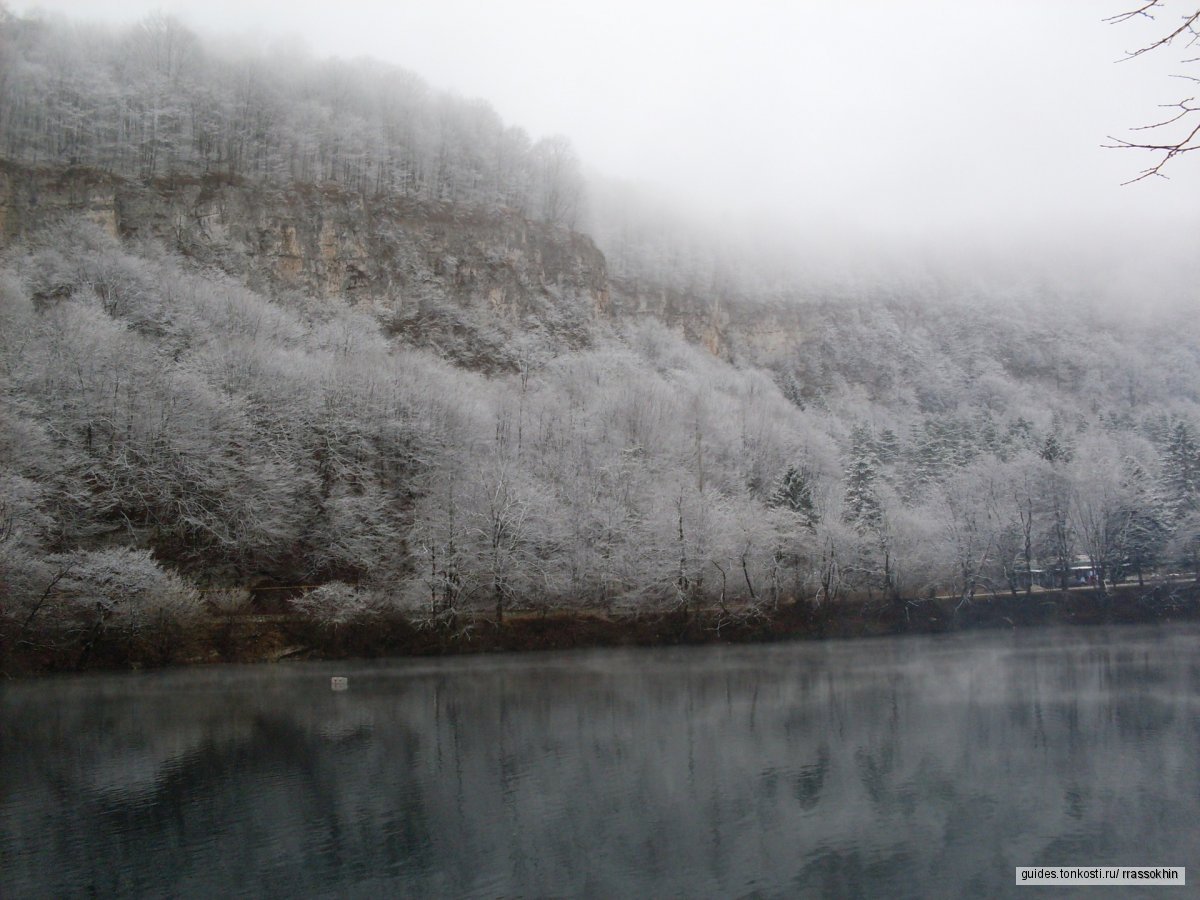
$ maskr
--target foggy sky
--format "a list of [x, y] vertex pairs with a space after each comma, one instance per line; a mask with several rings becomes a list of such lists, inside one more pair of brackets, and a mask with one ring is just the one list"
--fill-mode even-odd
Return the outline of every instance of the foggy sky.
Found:
[[417, 0], [331, 3], [290, 0], [48, 0], [36, 3], [9, 3], [19, 13], [38, 7], [82, 18], [129, 22], [155, 10], [169, 11], [204, 33], [258, 32], [263, 42], [298, 38], [314, 56], [375, 57], [409, 68], [437, 87], [488, 100], [508, 123], [523, 127], [534, 137], [565, 133], [589, 167], [607, 176], [651, 184], [711, 214], [795, 224], [803, 231], [932, 245], [951, 240], [1042, 242], [1070, 234], [1079, 242], [1194, 258], [1200, 234], [1200, 163], [1185, 157], [1166, 169], [1170, 178], [1120, 186], [1153, 160], [1137, 152], [1101, 149], [1107, 138], [1156, 119], [1159, 105], [1189, 96], [1187, 83], [1169, 77], [1182, 71], [1183, 48], [1118, 64], [1123, 53], [1159, 36], [1167, 20], [1110, 26], [1101, 19], [1133, 4], [1119, 0], [1021, 1], [982, 4], [948, 0], [819, 2], [606, 0], [591, 4], [553, 0]]

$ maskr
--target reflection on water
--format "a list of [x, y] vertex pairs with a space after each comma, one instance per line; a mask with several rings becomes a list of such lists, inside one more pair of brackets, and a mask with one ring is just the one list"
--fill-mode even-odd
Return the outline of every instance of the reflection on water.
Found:
[[[222, 668], [8, 683], [0, 689], [0, 897], [27, 896], [654, 896], [991, 895], [1012, 891], [1016, 865], [1191, 865], [1200, 877], [1200, 630], [1124, 628], [665, 651], [642, 650], [357, 664]], [[350, 675], [349, 692], [329, 691], [332, 673]]]

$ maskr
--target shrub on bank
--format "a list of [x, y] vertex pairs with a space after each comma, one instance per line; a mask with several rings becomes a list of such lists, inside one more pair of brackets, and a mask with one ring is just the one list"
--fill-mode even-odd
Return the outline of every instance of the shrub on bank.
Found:
[[163, 569], [146, 549], [112, 548], [74, 552], [48, 557], [41, 571], [43, 586], [39, 591], [28, 591], [21, 602], [4, 611], [11, 644], [10, 652], [21, 657], [33, 657], [52, 668], [85, 667], [94, 661], [157, 665], [180, 659], [186, 646], [195, 641], [204, 612], [197, 589], [182, 577]]
[[294, 629], [294, 636], [309, 648], [329, 655], [376, 655], [390, 651], [395, 652], [411, 640], [413, 629], [394, 599], [381, 591], [340, 582], [330, 582], [291, 600], [291, 605], [300, 618]]

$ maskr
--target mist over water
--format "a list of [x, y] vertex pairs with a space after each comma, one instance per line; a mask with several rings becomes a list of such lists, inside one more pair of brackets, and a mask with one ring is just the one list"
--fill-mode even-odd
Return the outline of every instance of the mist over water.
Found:
[[[656, 896], [992, 895], [1012, 890], [1014, 866], [1046, 865], [1187, 865], [1195, 859], [1200, 798], [1200, 654], [1197, 630], [1125, 628], [659, 652], [623, 651], [454, 660], [212, 669], [6, 684], [0, 694], [0, 847], [3, 896], [382, 896]], [[349, 675], [349, 692], [331, 693], [329, 676]]]

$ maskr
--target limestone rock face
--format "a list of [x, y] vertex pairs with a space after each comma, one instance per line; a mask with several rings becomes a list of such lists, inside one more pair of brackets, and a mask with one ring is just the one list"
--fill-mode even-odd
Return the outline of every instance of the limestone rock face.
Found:
[[559, 345], [585, 347], [600, 328], [618, 319], [655, 318], [722, 358], [776, 349], [792, 322], [775, 321], [769, 311], [679, 291], [610, 280], [603, 255], [588, 236], [528, 220], [509, 210], [487, 212], [397, 198], [365, 196], [334, 185], [272, 186], [214, 175], [135, 181], [83, 168], [39, 168], [0, 163], [0, 246], [67, 215], [84, 215], [116, 236], [160, 241], [201, 265], [222, 270], [271, 295], [296, 292], [315, 298], [337, 297], [376, 313], [394, 335], [436, 348], [463, 364], [485, 369], [508, 369], [514, 365], [512, 338], [533, 329]]
[[7, 245], [9, 241], [25, 232], [70, 213], [92, 219], [113, 235], [118, 234], [118, 204], [114, 180], [90, 170], [80, 169], [30, 169], [0, 162], [0, 247]]
[[799, 304], [783, 301], [769, 303], [738, 298], [728, 298], [716, 293], [686, 292], [655, 286], [647, 286], [614, 279], [611, 292], [613, 315], [622, 318], [647, 317], [657, 319], [711, 353], [722, 358], [764, 364], [794, 348], [797, 336], [804, 328], [804, 309]]

